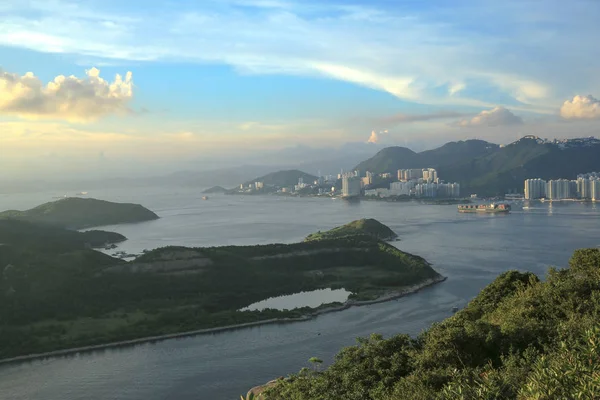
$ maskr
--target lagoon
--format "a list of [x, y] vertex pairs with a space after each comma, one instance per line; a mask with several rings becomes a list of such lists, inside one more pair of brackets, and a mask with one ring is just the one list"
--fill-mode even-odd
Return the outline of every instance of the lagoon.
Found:
[[307, 307], [316, 308], [322, 305], [337, 302], [341, 303], [345, 302], [352, 293], [344, 289], [333, 289], [327, 288], [316, 290], [269, 298], [252, 304], [240, 310], [243, 311], [249, 311], [270, 309], [285, 310], [292, 310], [298, 308]]

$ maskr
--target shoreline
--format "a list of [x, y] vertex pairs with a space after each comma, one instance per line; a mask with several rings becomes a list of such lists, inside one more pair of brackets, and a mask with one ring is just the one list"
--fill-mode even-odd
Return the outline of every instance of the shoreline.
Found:
[[290, 318], [277, 318], [211, 328], [207, 328], [189, 331], [153, 336], [149, 336], [140, 338], [102, 344], [85, 346], [40, 353], [18, 356], [4, 359], [0, 359], [0, 366], [14, 363], [74, 355], [78, 354], [123, 347], [128, 347], [148, 343], [153, 343], [173, 339], [187, 338], [204, 334], [217, 333], [246, 328], [274, 324], [280, 324], [309, 321], [310, 320], [324, 314], [343, 311], [352, 307], [357, 307], [381, 303], [397, 299], [417, 292], [425, 288], [444, 281], [448, 278], [440, 275], [437, 277], [428, 279], [422, 282], [400, 290], [386, 293], [373, 300], [365, 300], [361, 301], [347, 300], [342, 306], [330, 307], [319, 309], [300, 317]]

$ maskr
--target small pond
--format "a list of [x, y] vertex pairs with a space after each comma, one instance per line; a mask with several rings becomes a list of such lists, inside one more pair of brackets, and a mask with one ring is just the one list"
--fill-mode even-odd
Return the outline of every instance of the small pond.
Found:
[[301, 292], [293, 294], [269, 298], [252, 304], [240, 310], [245, 311], [263, 310], [268, 308], [280, 310], [291, 310], [296, 308], [307, 307], [315, 308], [327, 303], [340, 302], [345, 302], [351, 293], [344, 289], [337, 289], [333, 290], [328, 288], [326, 289], [320, 289], [307, 292]]

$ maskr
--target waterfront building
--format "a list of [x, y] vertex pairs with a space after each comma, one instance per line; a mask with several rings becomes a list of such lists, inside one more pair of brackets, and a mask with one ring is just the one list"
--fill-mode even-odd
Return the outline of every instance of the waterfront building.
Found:
[[591, 185], [592, 200], [595, 201], [600, 201], [600, 176], [599, 178], [591, 180], [592, 184]]
[[342, 180], [342, 193], [343, 197], [350, 197], [359, 196], [361, 191], [361, 178], [354, 176], [345, 176]]
[[544, 180], [538, 178], [534, 179], [529, 179], [525, 180], [524, 188], [525, 198], [527, 200], [532, 200], [536, 199], [545, 198], [546, 194], [547, 182]]
[[392, 195], [391, 191], [389, 189], [385, 188], [376, 188], [378, 189], [365, 190], [365, 196], [384, 197], [388, 197]]
[[593, 195], [592, 190], [592, 184], [593, 180], [583, 176], [581, 176], [581, 177], [577, 179], [577, 187], [578, 197], [582, 199], [592, 199]]
[[409, 195], [411, 194], [411, 190], [415, 187], [416, 183], [415, 181], [402, 181], [400, 182], [392, 182], [390, 185], [390, 191], [392, 195], [397, 196], [405, 195]]
[[558, 180], [548, 180], [546, 188], [546, 198], [552, 200], [556, 200], [573, 198], [577, 197], [577, 182], [565, 179], [560, 179]]

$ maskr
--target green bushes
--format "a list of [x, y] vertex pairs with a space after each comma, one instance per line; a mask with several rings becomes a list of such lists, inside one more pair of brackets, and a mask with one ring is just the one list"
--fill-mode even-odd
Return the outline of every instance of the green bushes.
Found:
[[289, 399], [362, 399], [366, 400], [501, 399], [551, 400], [558, 399], [600, 399], [600, 249], [588, 249], [575, 252], [567, 270], [551, 270], [544, 283], [532, 274], [510, 271], [501, 275], [457, 314], [433, 326], [415, 339], [400, 335], [384, 340], [378, 336], [359, 340], [359, 344], [342, 350], [329, 368], [320, 373], [294, 375], [265, 393], [266, 400]]

